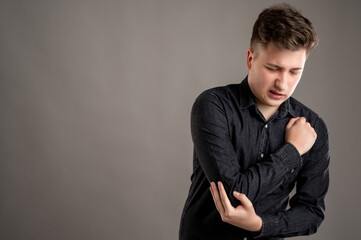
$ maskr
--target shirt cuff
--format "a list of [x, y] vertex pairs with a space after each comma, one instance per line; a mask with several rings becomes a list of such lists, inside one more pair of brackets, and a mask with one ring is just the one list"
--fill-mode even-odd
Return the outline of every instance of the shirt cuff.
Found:
[[296, 168], [300, 167], [302, 164], [302, 159], [300, 154], [296, 147], [292, 144], [288, 142], [287, 142], [276, 152], [276, 156], [281, 158], [283, 161], [288, 170], [292, 171], [293, 170]]
[[270, 215], [262, 215], [264, 216], [260, 216], [262, 220], [262, 227], [261, 232], [258, 233], [253, 235], [254, 238], [258, 238], [262, 237], [271, 236], [275, 235], [277, 229], [279, 229], [278, 218], [275, 217]]

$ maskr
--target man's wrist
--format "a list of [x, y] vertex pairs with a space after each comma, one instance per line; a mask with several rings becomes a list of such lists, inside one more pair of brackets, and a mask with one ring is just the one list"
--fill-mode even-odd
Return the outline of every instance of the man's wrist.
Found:
[[257, 215], [255, 215], [253, 227], [252, 225], [252, 229], [250, 229], [250, 231], [255, 232], [259, 232], [263, 229], [262, 228], [263, 223], [261, 218]]

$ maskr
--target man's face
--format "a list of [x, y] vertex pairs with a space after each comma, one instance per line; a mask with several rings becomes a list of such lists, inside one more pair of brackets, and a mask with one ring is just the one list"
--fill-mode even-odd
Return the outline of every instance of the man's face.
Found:
[[248, 81], [250, 88], [254, 95], [257, 106], [262, 112], [262, 109], [272, 109], [277, 110], [282, 103], [292, 95], [301, 77], [307, 56], [306, 50], [302, 49], [294, 51], [284, 49], [280, 49], [271, 44], [266, 48], [259, 46], [255, 58], [255, 52], [248, 50], [247, 55], [247, 67], [249, 71], [248, 77]]

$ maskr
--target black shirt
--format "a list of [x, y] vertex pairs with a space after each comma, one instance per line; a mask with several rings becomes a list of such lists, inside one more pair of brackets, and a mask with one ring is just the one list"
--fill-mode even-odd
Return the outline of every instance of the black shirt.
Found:
[[[315, 233], [324, 218], [325, 205], [324, 200], [329, 184], [329, 146], [327, 129], [323, 120], [314, 112], [293, 98], [287, 99], [267, 122], [258, 109], [246, 78], [242, 83], [213, 88], [205, 91], [197, 98], [192, 108], [191, 117], [191, 132], [194, 145], [192, 184], [183, 211], [179, 234], [181, 240], [212, 239], [241, 239], [245, 237], [263, 239], [281, 239], [285, 237]], [[211, 181], [222, 181], [232, 204], [235, 207], [241, 203], [233, 197], [232, 192], [237, 191], [245, 194], [253, 203], [256, 213], [262, 218], [263, 224], [261, 233], [252, 233], [236, 227], [222, 221], [213, 201], [209, 188]], [[285, 128], [291, 118], [304, 116], [317, 133], [317, 139], [310, 151], [301, 156], [295, 147], [284, 140]], [[289, 201], [289, 195], [296, 184], [296, 193]]]

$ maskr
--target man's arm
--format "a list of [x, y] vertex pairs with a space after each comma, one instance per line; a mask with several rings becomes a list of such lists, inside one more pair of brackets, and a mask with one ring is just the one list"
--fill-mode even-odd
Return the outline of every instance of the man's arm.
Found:
[[273, 236], [288, 237], [300, 235], [307, 235], [315, 233], [323, 220], [325, 216], [325, 196], [328, 190], [329, 182], [329, 161], [330, 163], [328, 133], [327, 128], [323, 120], [320, 117], [315, 125], [315, 129], [317, 133], [317, 139], [311, 150], [304, 157], [305, 161], [304, 165], [300, 171], [297, 178], [296, 193], [290, 200], [290, 207], [287, 211], [270, 214], [259, 214], [263, 221], [263, 228], [260, 236]]
[[223, 106], [224, 102], [213, 91], [206, 91], [197, 98], [193, 106], [191, 116], [191, 131], [196, 153], [198, 157], [200, 164], [209, 182], [216, 182], [221, 181], [224, 185], [233, 206], [237, 206], [238, 202], [231, 193], [235, 191], [246, 194], [253, 203], [263, 196], [272, 191], [280, 185], [285, 176], [301, 166], [302, 161], [299, 153], [295, 147], [290, 143], [286, 143], [264, 160], [251, 167], [245, 171], [241, 171], [234, 148], [231, 141], [228, 127], [227, 116]]
[[300, 172], [297, 181], [297, 188], [295, 196], [290, 200], [290, 209], [286, 211], [277, 212], [269, 214], [263, 214], [257, 215], [254, 210], [252, 204], [244, 194], [234, 193], [236, 198], [243, 203], [235, 208], [230, 204], [221, 182], [219, 185], [219, 191], [213, 182], [210, 189], [217, 209], [220, 214], [223, 221], [244, 229], [251, 231], [258, 231], [260, 228], [259, 218], [261, 218], [261, 230], [256, 237], [288, 237], [300, 235], [308, 235], [316, 232], [324, 217], [325, 206], [324, 199], [328, 189], [329, 181], [329, 174], [328, 170], [329, 162], [329, 146], [327, 129], [321, 118], [315, 127], [319, 137], [309, 153], [303, 168]]

